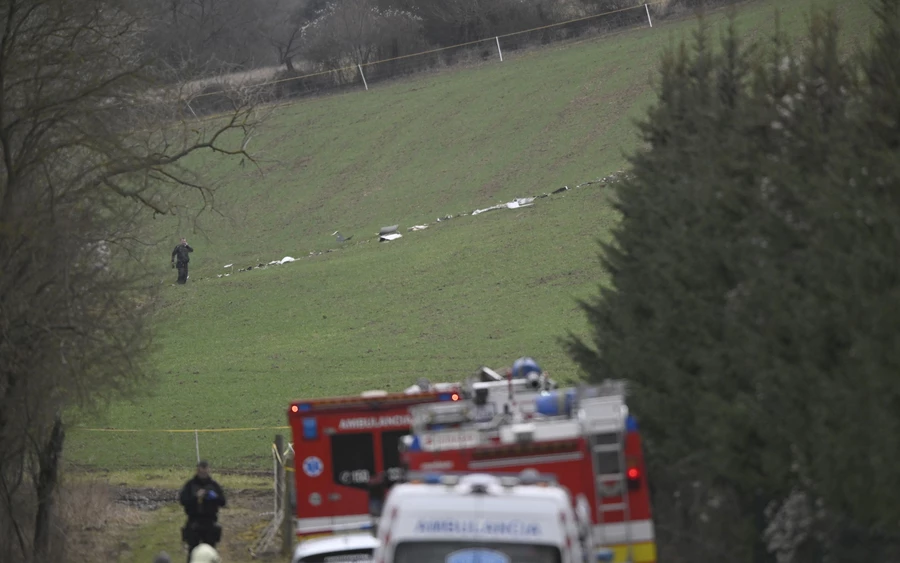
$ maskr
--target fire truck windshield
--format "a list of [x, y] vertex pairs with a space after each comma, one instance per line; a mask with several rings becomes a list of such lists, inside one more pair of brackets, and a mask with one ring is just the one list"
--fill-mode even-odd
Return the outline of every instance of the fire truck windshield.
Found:
[[[330, 448], [332, 460], [332, 476], [334, 484], [364, 489], [368, 487], [370, 480], [379, 475], [381, 471], [376, 465], [374, 433], [370, 432], [336, 434], [330, 436]], [[401, 437], [409, 433], [409, 429], [380, 432], [381, 438], [381, 457], [384, 470], [389, 480], [398, 480], [400, 476], [400, 463], [399, 442]]]
[[393, 563], [561, 563], [561, 553], [557, 547], [546, 545], [533, 545], [521, 543], [467, 542], [429, 542], [402, 542], [397, 544], [394, 552]]
[[337, 434], [330, 436], [330, 448], [332, 459], [332, 477], [335, 484], [353, 487], [363, 488], [367, 487], [370, 479], [375, 474], [374, 437], [370, 431], [365, 433]]

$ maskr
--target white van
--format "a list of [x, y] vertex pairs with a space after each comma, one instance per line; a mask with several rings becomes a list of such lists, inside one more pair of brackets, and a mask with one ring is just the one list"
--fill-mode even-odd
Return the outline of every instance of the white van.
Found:
[[471, 474], [463, 476], [454, 475], [430, 476], [424, 479], [394, 486], [386, 499], [378, 529], [379, 544], [374, 553], [375, 563], [583, 563], [586, 559], [583, 541], [589, 528], [576, 517], [569, 494], [552, 479], [530, 474], [519, 477]]

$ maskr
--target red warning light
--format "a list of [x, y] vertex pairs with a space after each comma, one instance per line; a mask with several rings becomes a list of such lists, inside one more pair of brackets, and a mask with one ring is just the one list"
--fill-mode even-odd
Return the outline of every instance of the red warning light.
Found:
[[295, 413], [299, 411], [299, 409], [297, 405], [292, 405], [291, 407], [291, 411]]
[[627, 470], [627, 478], [631, 480], [635, 480], [639, 478], [640, 474], [640, 471], [636, 468], [632, 467]]
[[459, 394], [455, 393], [454, 392], [451, 396], [451, 400], [454, 401], [458, 401], [460, 397]]

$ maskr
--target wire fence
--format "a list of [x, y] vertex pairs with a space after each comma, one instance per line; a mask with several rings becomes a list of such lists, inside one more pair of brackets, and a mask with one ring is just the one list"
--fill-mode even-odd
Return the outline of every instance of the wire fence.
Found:
[[250, 551], [251, 555], [255, 558], [260, 555], [271, 551], [276, 537], [281, 533], [281, 555], [288, 555], [294, 539], [293, 518], [293, 502], [294, 494], [292, 469], [294, 455], [293, 444], [289, 442], [285, 443], [282, 436], [278, 435], [272, 445], [273, 471], [273, 511], [270, 519]]
[[500, 62], [524, 51], [549, 45], [601, 36], [612, 32], [643, 27], [650, 29], [656, 19], [664, 15], [663, 7], [669, 3], [657, 1], [523, 30], [375, 61], [343, 61], [333, 68], [306, 68], [295, 72], [281, 71], [274, 80], [230, 86], [222, 82], [209, 84], [185, 101], [185, 117], [202, 117], [229, 111], [250, 95], [260, 103], [275, 103], [303, 97], [331, 94], [347, 91], [368, 90], [375, 85], [428, 72], [435, 72], [454, 67], [461, 67]]
[[257, 471], [265, 470], [268, 465], [266, 443], [270, 441], [273, 433], [289, 431], [289, 426], [271, 426], [228, 428], [175, 429], [146, 429], [90, 428], [76, 426], [72, 428], [72, 438], [69, 443], [69, 454], [76, 464], [85, 466], [110, 467], [120, 466], [124, 463], [132, 467], [178, 467], [191, 466], [201, 459], [206, 459], [216, 465], [222, 465], [221, 460], [229, 460], [225, 463], [232, 469], [242, 469]]

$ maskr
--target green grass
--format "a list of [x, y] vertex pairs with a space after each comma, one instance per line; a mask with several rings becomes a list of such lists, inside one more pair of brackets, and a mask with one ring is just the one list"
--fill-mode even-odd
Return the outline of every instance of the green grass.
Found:
[[[636, 148], [634, 121], [654, 98], [650, 83], [662, 48], [695, 28], [693, 20], [658, 22], [656, 27], [514, 55], [503, 62], [447, 72], [279, 108], [252, 141], [264, 174], [215, 158], [196, 163], [221, 185], [217, 197], [228, 217], [203, 216], [204, 237], [192, 237], [191, 284], [164, 289], [165, 304], [157, 319], [158, 349], [151, 361], [162, 376], [161, 385], [140, 401], [114, 405], [104, 419], [91, 424], [153, 431], [134, 433], [71, 431], [67, 452], [81, 466], [109, 468], [190, 466], [195, 458], [194, 434], [159, 432], [166, 429], [263, 427], [267, 429], [200, 434], [200, 453], [220, 468], [270, 468], [270, 444], [291, 399], [358, 392], [370, 388], [400, 390], [422, 375], [434, 380], [458, 380], [481, 365], [504, 366], [520, 355], [533, 355], [555, 377], [569, 381], [579, 376], [557, 341], [569, 331], [584, 335], [588, 328], [576, 300], [593, 294], [605, 279], [597, 258], [599, 240], [607, 240], [616, 219], [606, 190], [593, 185], [540, 200], [531, 208], [498, 211], [436, 223], [434, 219], [598, 178], [626, 166], [623, 154]], [[830, 1], [758, 2], [741, 5], [737, 22], [744, 33], [758, 37], [773, 33], [775, 6], [780, 9], [782, 26], [795, 36], [803, 33], [810, 5], [828, 5]], [[863, 3], [843, 2], [838, 10], [851, 33], [864, 35], [870, 17]], [[218, 278], [227, 262], [240, 267], [287, 256], [301, 258], [295, 263]], [[379, 227], [399, 223], [405, 237], [387, 244], [369, 243]], [[340, 251], [307, 257], [310, 251], [337, 248], [330, 234], [337, 229], [355, 238]], [[160, 222], [160, 232], [178, 241], [175, 222]], [[431, 222], [426, 231], [406, 233], [407, 226]], [[724, 24], [725, 10], [710, 16], [717, 26]], [[167, 265], [169, 248], [160, 249], [161, 262]], [[175, 273], [167, 268], [159, 273], [171, 281]]]

